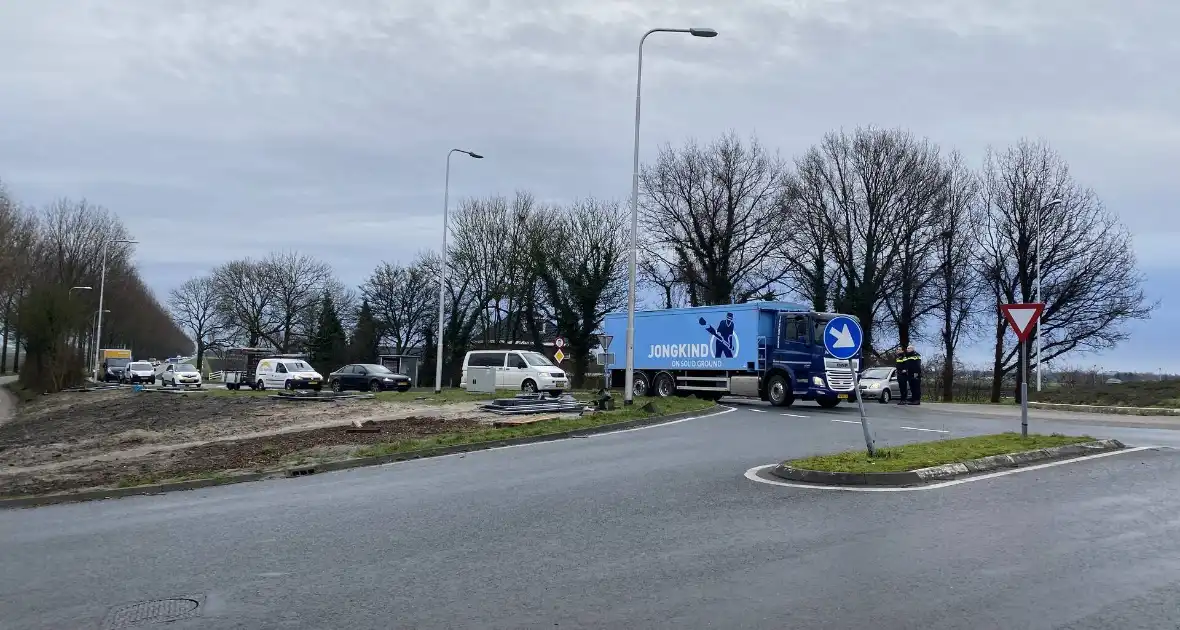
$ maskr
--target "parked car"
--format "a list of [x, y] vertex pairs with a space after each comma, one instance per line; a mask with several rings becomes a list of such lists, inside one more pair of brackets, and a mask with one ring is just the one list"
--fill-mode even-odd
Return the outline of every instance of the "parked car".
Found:
[[564, 389], [568, 388], [568, 379], [565, 372], [544, 355], [533, 351], [481, 351], [468, 351], [464, 359], [461, 377], [460, 387], [467, 388], [467, 367], [493, 367], [498, 368], [496, 372], [496, 388], [519, 390], [526, 392], [549, 392], [555, 395], [560, 395]]
[[184, 363], [169, 363], [160, 365], [159, 378], [162, 387], [173, 386], [202, 388], [202, 383], [201, 374], [195, 367], [190, 364]]
[[406, 375], [396, 373], [381, 365], [375, 364], [349, 364], [331, 373], [328, 378], [332, 390], [337, 392], [352, 389], [373, 391], [396, 390], [400, 392], [408, 391], [411, 386], [411, 379]]
[[151, 363], [146, 361], [136, 361], [130, 363], [123, 372], [120, 381], [121, 383], [132, 384], [142, 384], [140, 383], [154, 384], [156, 380], [155, 375], [155, 369]]
[[280, 388], [289, 390], [304, 389], [321, 390], [323, 386], [323, 376], [317, 372], [305, 361], [301, 359], [275, 358], [266, 358], [258, 362], [255, 374], [255, 384], [254, 389], [261, 390], [268, 388]]
[[865, 370], [860, 376], [859, 383], [862, 399], [875, 399], [882, 403], [886, 403], [900, 395], [900, 387], [896, 368], [879, 367]]

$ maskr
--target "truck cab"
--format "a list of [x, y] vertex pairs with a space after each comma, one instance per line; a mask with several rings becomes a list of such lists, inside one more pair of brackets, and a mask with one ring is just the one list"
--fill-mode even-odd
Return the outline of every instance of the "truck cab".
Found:
[[[778, 406], [788, 406], [799, 400], [814, 401], [822, 407], [833, 407], [852, 396], [857, 358], [851, 363], [828, 355], [823, 338], [826, 324], [838, 314], [817, 312], [802, 305], [784, 302], [750, 302], [750, 303], [637, 312], [635, 320], [635, 359], [634, 390], [636, 395], [693, 395], [714, 399], [729, 395], [760, 398]], [[612, 387], [623, 387], [627, 355], [623, 346], [608, 366]], [[620, 340], [626, 339], [626, 313], [611, 313], [604, 320], [604, 331]]]

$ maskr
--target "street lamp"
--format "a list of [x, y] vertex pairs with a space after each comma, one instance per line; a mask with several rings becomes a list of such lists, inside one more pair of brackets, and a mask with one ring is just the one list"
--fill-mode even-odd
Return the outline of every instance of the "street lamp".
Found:
[[446, 172], [444, 189], [443, 238], [440, 259], [439, 282], [439, 304], [436, 364], [435, 394], [441, 393], [443, 350], [444, 319], [445, 309], [445, 278], [447, 266], [447, 252], [446, 248], [448, 209], [449, 205], [449, 182], [450, 160], [452, 154], [457, 152], [465, 154], [475, 159], [483, 159], [484, 156], [471, 151], [455, 148], [448, 152], [446, 162]]
[[[1036, 218], [1037, 225], [1036, 254], [1036, 303], [1042, 303], [1041, 288], [1041, 253], [1042, 231], [1041, 215], [1043, 211], [1062, 204], [1063, 200], [1059, 198], [1055, 198], [1043, 206], [1038, 206]], [[1042, 346], [1041, 333], [1041, 322], [1043, 315], [1036, 320], [1036, 358], [1037, 362], [1036, 373], [1036, 386], [1038, 392], [1042, 391], [1041, 362], [1041, 350]]]
[[105, 288], [105, 279], [109, 244], [114, 243], [135, 244], [139, 242], [127, 239], [114, 239], [116, 240], [104, 242], [102, 253], [102, 269], [100, 279], [100, 291], [98, 307], [95, 340], [94, 357], [95, 355], [94, 365], [96, 372], [96, 381], [98, 377], [97, 372], [99, 364], [99, 347], [101, 343], [102, 319]]
[[633, 175], [631, 201], [631, 219], [628, 285], [628, 314], [626, 334], [626, 363], [624, 405], [633, 404], [634, 367], [634, 336], [636, 292], [637, 242], [639, 166], [639, 154], [643, 45], [648, 36], [657, 32], [687, 33], [695, 37], [711, 38], [717, 36], [717, 31], [710, 28], [692, 28], [684, 29], [657, 28], [647, 31], [641, 38], [638, 49], [637, 81], [636, 88], [633, 158]]
[[90, 286], [74, 286], [69, 289], [68, 294], [72, 299], [72, 292], [76, 290], [91, 290], [94, 288]]
[[[97, 309], [92, 318], [92, 321], [97, 319], [100, 313], [108, 313], [112, 312], [108, 309], [99, 311]], [[92, 371], [99, 369], [96, 364], [95, 366], [91, 366]], [[94, 342], [96, 347], [98, 342], [95, 336]], [[97, 352], [96, 357], [97, 359]]]

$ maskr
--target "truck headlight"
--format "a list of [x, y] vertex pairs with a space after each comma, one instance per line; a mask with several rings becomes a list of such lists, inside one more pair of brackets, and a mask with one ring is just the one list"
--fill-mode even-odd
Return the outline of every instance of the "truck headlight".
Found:
[[812, 381], [813, 385], [822, 388], [826, 387], [826, 384], [823, 378], [818, 376], [813, 376]]

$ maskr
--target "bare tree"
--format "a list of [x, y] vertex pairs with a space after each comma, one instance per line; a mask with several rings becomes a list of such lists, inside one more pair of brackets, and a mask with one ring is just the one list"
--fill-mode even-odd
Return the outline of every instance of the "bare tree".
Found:
[[[828, 133], [822, 142], [796, 161], [795, 170], [787, 179], [788, 197], [801, 207], [808, 221], [814, 222], [816, 233], [825, 235], [831, 258], [838, 271], [832, 303], [837, 310], [855, 315], [863, 326], [865, 353], [873, 352], [873, 334], [886, 298], [896, 289], [899, 275], [894, 269], [907, 257], [906, 237], [913, 227], [928, 219], [944, 191], [944, 178], [937, 147], [902, 130], [860, 128], [851, 133]], [[903, 329], [898, 334], [907, 334], [912, 321], [902, 314]], [[916, 264], [920, 252], [910, 244], [910, 257]]]
[[409, 349], [423, 346], [431, 323], [436, 322], [437, 308], [437, 276], [431, 276], [431, 271], [424, 262], [426, 256], [420, 255], [419, 260], [408, 266], [404, 267], [385, 262], [378, 266], [361, 287], [361, 293], [368, 302], [377, 323], [379, 337], [391, 346], [396, 354], [405, 354]]
[[263, 263], [265, 277], [274, 296], [271, 306], [272, 310], [271, 319], [276, 325], [271, 332], [263, 331], [261, 336], [280, 352], [290, 352], [305, 345], [309, 340], [311, 331], [306, 327], [306, 322], [317, 313], [316, 307], [334, 277], [330, 266], [308, 255], [295, 252], [280, 252], [271, 254]]
[[643, 217], [651, 246], [648, 254], [669, 269], [675, 269], [686, 284], [692, 305], [743, 302], [760, 295], [784, 278], [785, 265], [780, 255], [782, 228], [785, 224], [780, 202], [785, 164], [754, 139], [745, 144], [731, 132], [704, 148], [692, 141], [677, 151], [668, 145], [661, 149], [655, 165], [644, 167], [641, 173]]
[[[1064, 160], [1045, 143], [1023, 141], [1003, 152], [989, 151], [983, 170], [984, 223], [978, 243], [979, 265], [996, 304], [1034, 301], [1036, 296], [1036, 244], [1038, 228], [1041, 237], [1042, 301], [1047, 305], [1041, 317], [1042, 361], [1049, 361], [1071, 350], [1103, 350], [1127, 338], [1126, 322], [1148, 318], [1155, 305], [1148, 303], [1143, 290], [1143, 278], [1137, 266], [1129, 232], [1092, 192], [1074, 181]], [[1004, 375], [1018, 366], [1018, 346], [1006, 346], [1006, 327], [996, 308], [992, 400], [998, 402]], [[1018, 369], [1016, 387], [1019, 393], [1021, 383]], [[1050, 205], [1052, 199], [1062, 199], [1062, 204]]]
[[201, 366], [206, 349], [220, 345], [224, 341], [223, 332], [226, 326], [217, 309], [219, 297], [216, 284], [212, 276], [202, 276], [188, 280], [170, 293], [169, 305], [176, 322], [190, 333], [196, 345], [196, 364]]
[[953, 154], [948, 161], [948, 189], [945, 204], [937, 215], [935, 225], [939, 231], [932, 254], [933, 275], [931, 280], [932, 302], [939, 326], [938, 336], [942, 347], [943, 359], [941, 377], [943, 401], [953, 400], [957, 350], [961, 342], [972, 337], [980, 321], [978, 311], [985, 286], [975, 265], [974, 252], [982, 220], [979, 204], [979, 179], [963, 162], [959, 155]]
[[213, 276], [218, 296], [217, 311], [227, 329], [232, 331], [239, 342], [251, 347], [258, 346], [264, 338], [275, 335], [280, 327], [273, 318], [277, 296], [275, 288], [269, 280], [267, 267], [264, 263], [248, 258], [229, 262], [215, 269]]
[[484, 344], [514, 343], [523, 340], [530, 323], [534, 323], [538, 315], [532, 310], [536, 303], [537, 280], [534, 266], [529, 258], [529, 231], [539, 219], [536, 215], [536, 202], [531, 194], [519, 190], [511, 200], [501, 197], [465, 200], [455, 212], [451, 224], [451, 256], [454, 262], [452, 273], [463, 275], [468, 281], [477, 306], [477, 335]]
[[629, 245], [626, 214], [618, 203], [586, 199], [552, 213], [555, 217], [534, 233], [532, 256], [560, 329], [568, 344], [573, 365], [573, 387], [580, 387], [587, 371], [591, 348], [596, 344], [595, 334], [600, 328], [605, 315], [624, 306], [627, 298], [626, 263]]

